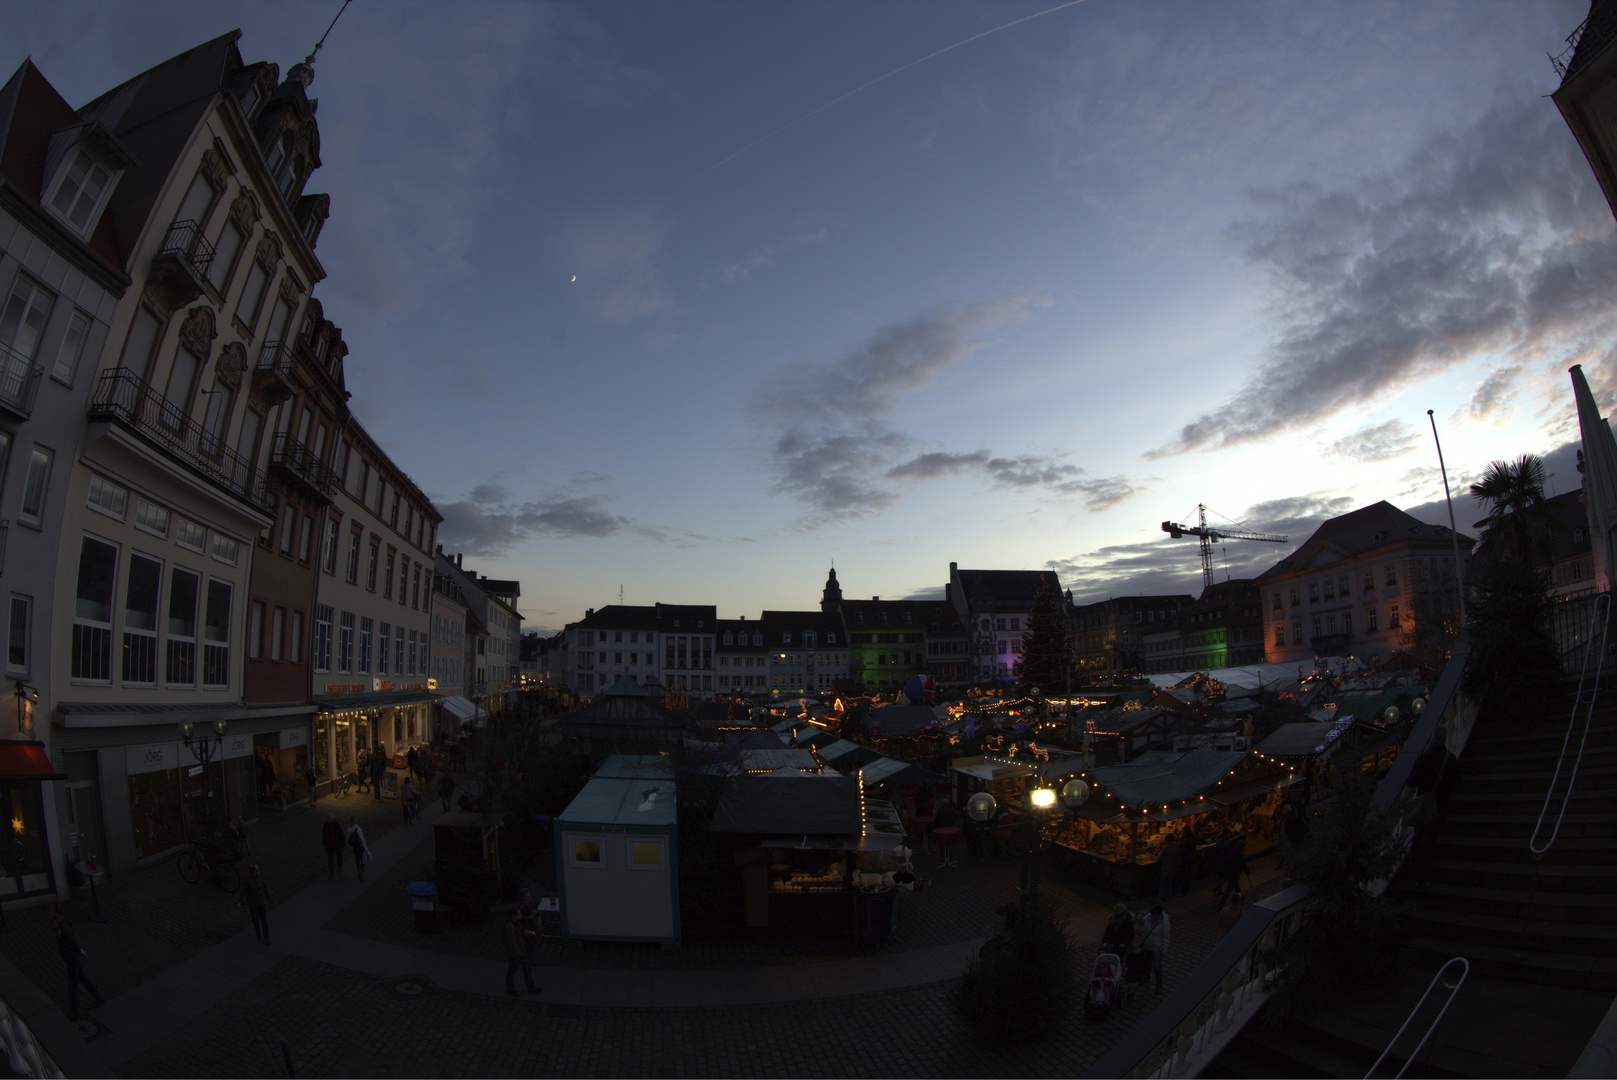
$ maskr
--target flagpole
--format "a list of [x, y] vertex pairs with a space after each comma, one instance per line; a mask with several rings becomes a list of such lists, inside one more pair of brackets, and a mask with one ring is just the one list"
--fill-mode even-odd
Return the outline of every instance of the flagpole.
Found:
[[1462, 630], [1467, 622], [1464, 588], [1464, 583], [1458, 544], [1458, 533], [1456, 527], [1451, 495], [1433, 410], [1428, 409], [1428, 416], [1433, 432], [1442, 475], [1451, 526], [1451, 539], [1454, 551], [1454, 563], [1458, 593], [1461, 623]]

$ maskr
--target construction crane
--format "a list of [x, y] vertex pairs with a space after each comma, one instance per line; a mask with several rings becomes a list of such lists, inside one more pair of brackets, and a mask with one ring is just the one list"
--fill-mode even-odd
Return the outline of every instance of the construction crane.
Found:
[[1161, 530], [1176, 539], [1186, 535], [1198, 536], [1200, 543], [1200, 556], [1205, 588], [1213, 585], [1212, 548], [1214, 543], [1226, 540], [1245, 540], [1278, 543], [1288, 543], [1288, 537], [1280, 535], [1256, 533], [1239, 527], [1229, 528], [1209, 528], [1206, 519], [1206, 507], [1202, 504], [1197, 505], [1197, 524], [1193, 526], [1167, 521], [1161, 523]]

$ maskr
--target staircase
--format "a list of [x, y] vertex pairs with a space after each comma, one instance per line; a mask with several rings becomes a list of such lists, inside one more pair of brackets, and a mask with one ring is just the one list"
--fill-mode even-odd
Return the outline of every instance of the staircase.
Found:
[[[1527, 846], [1557, 763], [1573, 700], [1570, 693], [1529, 717], [1506, 721], [1493, 716], [1480, 720], [1464, 751], [1424, 882], [1412, 881], [1411, 867], [1393, 884], [1393, 895], [1409, 903], [1418, 960], [1409, 970], [1391, 972], [1374, 1000], [1350, 1000], [1322, 1015], [1271, 1025], [1260, 1019], [1248, 1025], [1202, 1076], [1363, 1076], [1390, 1040], [1438, 967], [1449, 958], [1462, 955], [1471, 962], [1471, 975], [1410, 1076], [1565, 1076], [1610, 1006], [1617, 983], [1617, 694], [1615, 689], [1608, 706], [1597, 709], [1560, 836], [1543, 858], [1535, 859]], [[1394, 1074], [1403, 1062], [1389, 1060], [1380, 1074]], [[1576, 731], [1568, 753], [1568, 769], [1578, 747]], [[1555, 804], [1541, 838], [1554, 828]]]

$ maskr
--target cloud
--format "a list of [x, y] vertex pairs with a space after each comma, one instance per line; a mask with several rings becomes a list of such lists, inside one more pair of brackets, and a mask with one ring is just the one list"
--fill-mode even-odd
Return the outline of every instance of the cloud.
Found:
[[[775, 474], [776, 492], [798, 497], [817, 520], [856, 520], [882, 511], [902, 498], [901, 482], [931, 480], [958, 474], [977, 474], [998, 486], [1083, 495], [1091, 509], [1102, 509], [1131, 494], [1136, 488], [1123, 477], [1096, 478], [1052, 455], [995, 456], [990, 450], [914, 452], [916, 440], [896, 428], [893, 418], [905, 400], [962, 367], [983, 345], [980, 333], [1025, 319], [1032, 308], [1050, 303], [1047, 297], [1017, 293], [999, 301], [940, 306], [882, 328], [840, 356], [820, 363], [795, 365], [755, 396], [750, 406], [752, 423], [768, 431], [770, 468]], [[910, 455], [892, 466], [884, 463]]]
[[1511, 418], [1517, 410], [1509, 404], [1515, 396], [1514, 385], [1520, 373], [1520, 367], [1496, 369], [1479, 385], [1468, 406], [1456, 410], [1454, 420], [1469, 419], [1500, 424]]
[[1325, 455], [1339, 460], [1361, 463], [1370, 463], [1391, 460], [1409, 453], [1415, 449], [1415, 435], [1403, 421], [1394, 419], [1377, 425], [1368, 425], [1338, 440], [1325, 450]]
[[[722, 265], [718, 270], [720, 279], [727, 285], [751, 280], [754, 274], [773, 266], [778, 258], [799, 249], [824, 243], [833, 232], [833, 226], [821, 224], [801, 229], [777, 245], [756, 249], [738, 263]], [[834, 227], [839, 230], [845, 226], [838, 225]]]
[[1546, 351], [1566, 353], [1609, 340], [1616, 325], [1609, 299], [1617, 287], [1617, 245], [1608, 208], [1575, 142], [1555, 111], [1536, 98], [1494, 107], [1467, 129], [1436, 134], [1397, 168], [1332, 188], [1306, 182], [1253, 194], [1254, 214], [1230, 230], [1247, 258], [1270, 281], [1281, 328], [1265, 359], [1230, 400], [1184, 425], [1176, 438], [1150, 456], [1236, 445], [1307, 427], [1484, 354], [1519, 358]]
[[575, 225], [567, 240], [571, 271], [577, 275], [577, 285], [591, 314], [606, 323], [623, 323], [655, 314], [672, 303], [656, 259], [672, 225], [654, 218], [648, 210], [632, 210], [609, 215]]

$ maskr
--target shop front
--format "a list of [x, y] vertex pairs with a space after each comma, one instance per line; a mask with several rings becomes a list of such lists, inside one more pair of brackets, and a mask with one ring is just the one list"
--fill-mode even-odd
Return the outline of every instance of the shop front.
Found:
[[309, 798], [312, 778], [309, 766], [309, 731], [306, 724], [293, 728], [286, 728], [252, 735], [252, 752], [254, 760], [254, 786], [257, 804], [266, 809], [283, 810]]
[[338, 776], [356, 777], [361, 764], [369, 761], [372, 753], [380, 753], [391, 759], [406, 752], [411, 747], [424, 747], [434, 739], [433, 721], [434, 707], [443, 700], [423, 689], [368, 692], [330, 693], [315, 696], [314, 738], [310, 756], [315, 798], [328, 793]]
[[7, 823], [5, 843], [0, 849], [0, 870], [5, 877], [0, 883], [0, 900], [50, 894], [55, 890], [55, 878], [46, 831], [44, 793], [45, 784], [66, 778], [51, 765], [40, 742], [0, 742], [0, 803], [4, 806]]

